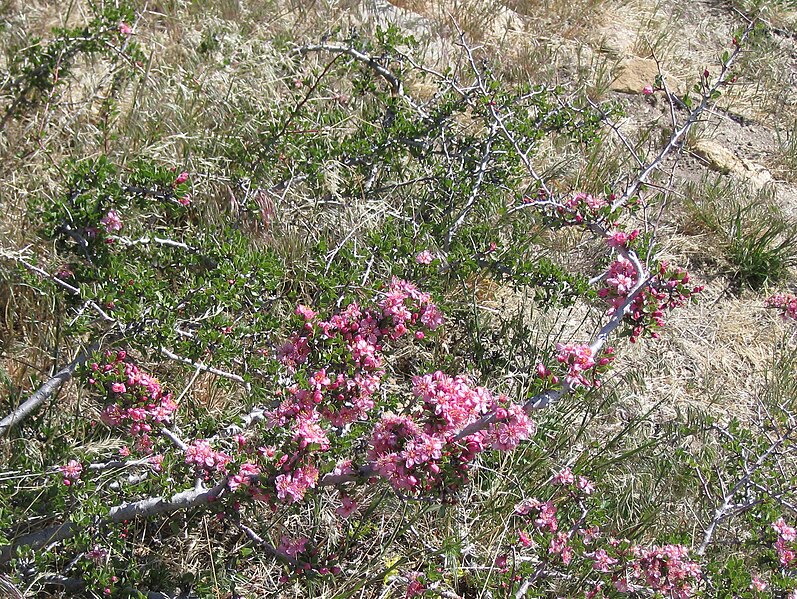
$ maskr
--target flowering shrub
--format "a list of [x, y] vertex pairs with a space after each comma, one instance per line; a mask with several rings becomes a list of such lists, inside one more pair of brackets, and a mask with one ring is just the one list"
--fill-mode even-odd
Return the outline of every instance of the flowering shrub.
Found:
[[777, 539], [775, 546], [780, 564], [785, 568], [792, 568], [797, 562], [797, 555], [795, 552], [793, 543], [797, 538], [797, 529], [787, 524], [782, 517], [776, 520], [772, 525], [773, 529], [777, 532]]
[[[440, 326], [444, 317], [428, 295], [409, 282], [394, 278], [373, 307], [366, 308], [354, 303], [325, 321], [311, 308], [301, 305], [295, 311], [304, 324], [277, 350], [277, 357], [296, 382], [287, 387], [280, 405], [266, 414], [268, 446], [249, 458], [260, 461], [249, 472], [259, 471], [261, 482], [273, 478], [278, 501], [291, 503], [302, 500], [309, 489], [315, 488], [324, 474], [319, 470], [321, 454], [332, 451], [346, 429], [356, 422], [374, 419], [375, 396], [384, 376], [386, 344], [396, 343], [405, 336], [420, 340]], [[448, 495], [455, 491], [465, 479], [469, 464], [484, 448], [510, 450], [533, 432], [533, 425], [521, 407], [512, 404], [506, 396], [495, 396], [483, 387], [473, 387], [465, 377], [436, 373], [413, 378], [413, 394], [422, 404], [405, 408], [405, 414], [383, 413], [375, 423], [364, 454], [370, 464], [363, 473], [382, 476], [400, 493]], [[461, 439], [458, 434], [485, 414], [496, 412], [496, 423]], [[335, 477], [355, 476], [357, 471], [350, 458], [325, 472]], [[260, 486], [249, 491], [263, 498], [273, 498], [272, 492]], [[351, 498], [345, 498], [344, 513], [355, 508]]]
[[169, 422], [178, 406], [174, 401], [171, 393], [165, 391], [157, 379], [144, 372], [128, 359], [126, 351], [121, 350], [116, 352], [106, 351], [102, 363], [92, 362], [85, 372], [86, 382], [106, 403], [99, 418], [107, 425], [115, 427], [125, 427], [127, 433], [135, 439], [136, 450], [144, 454], [152, 453], [153, 442], [151, 436], [154, 426], [158, 426]]
[[[272, 587], [250, 595], [283, 594], [356, 595], [372, 584], [387, 596], [394, 574], [408, 566], [406, 594], [479, 596], [497, 590], [542, 596], [613, 595], [688, 597], [718, 587], [722, 569], [687, 546], [696, 524], [682, 519], [661, 534], [646, 525], [655, 518], [634, 506], [614, 519], [630, 502], [602, 481], [667, 453], [672, 469], [657, 461], [646, 476], [684, 478], [695, 469], [705, 490], [715, 485], [714, 470], [708, 476], [672, 446], [698, 429], [692, 421], [662, 422], [609, 409], [622, 376], [607, 377], [621, 351], [608, 344], [618, 335], [657, 337], [669, 310], [685, 306], [699, 290], [686, 272], [656, 260], [650, 228], [636, 212], [647, 177], [658, 165], [613, 179], [631, 182], [614, 194], [553, 193], [535, 171], [534, 156], [544, 135], [569, 146], [597, 140], [620, 107], [542, 87], [505, 85], [462, 44], [468, 78], [419, 68], [403, 51], [412, 41], [390, 29], [369, 40], [353, 34], [345, 46], [318, 44], [276, 61], [284, 96], [238, 123], [207, 121], [207, 130], [236, 130], [236, 136], [184, 135], [180, 166], [129, 157], [131, 148], [145, 156], [165, 155], [115, 127], [111, 100], [125, 85], [117, 72], [101, 117], [102, 144], [58, 167], [60, 190], [31, 194], [29, 219], [45, 242], [0, 256], [13, 265], [14, 293], [35, 291], [57, 308], [36, 355], [49, 356], [92, 345], [102, 350], [83, 353], [25, 401], [18, 376], [0, 380], [17, 394], [9, 401], [11, 450], [4, 465], [0, 564], [18, 583], [43, 594], [50, 583], [106, 596], [138, 596], [153, 588], [211, 597], [244, 579], [257, 580], [273, 557], [286, 567]], [[126, 57], [150, 25], [130, 11], [108, 8], [100, 27], [88, 30], [102, 47]], [[577, 270], [544, 230], [567, 226], [593, 237], [603, 257]], [[574, 305], [588, 313], [583, 327], [542, 329], [534, 316]], [[763, 567], [754, 575], [733, 577], [733, 592], [792, 588]], [[778, 541], [764, 546], [782, 569], [792, 565], [791, 529], [781, 522]], [[39, 410], [73, 371], [84, 391], [64, 393], [62, 410]], [[410, 96], [400, 81], [409, 72], [438, 90], [421, 103]], [[422, 529], [433, 509], [449, 518], [450, 530], [441, 540]], [[721, 515], [706, 530], [720, 529], [736, 502], [723, 496], [709, 507]], [[198, 528], [211, 547], [199, 557], [180, 543], [196, 537]], [[321, 51], [337, 55], [320, 70], [297, 59]], [[175, 545], [198, 563], [176, 565], [161, 549]], [[542, 188], [536, 200], [517, 205], [517, 194], [531, 184]], [[131, 107], [158, 108], [141, 85]], [[653, 423], [643, 443], [634, 447], [629, 430]], [[210, 77], [170, 86], [189, 91], [216, 81]], [[203, 35], [197, 61], [219, 41]], [[682, 144], [675, 131], [657, 161]], [[717, 91], [705, 76], [704, 110]], [[701, 501], [678, 500], [697, 513]], [[508, 517], [507, 504], [527, 496]]]
[[617, 196], [611, 195], [606, 200], [580, 191], [561, 199], [549, 198], [544, 195], [537, 201], [529, 202], [546, 214], [552, 227], [581, 226], [604, 240], [618, 255], [601, 278], [603, 284], [596, 293], [610, 305], [607, 314], [612, 315], [621, 307], [625, 308], [624, 318], [630, 326], [630, 339], [633, 343], [641, 336], [659, 337], [657, 330], [665, 326], [664, 316], [667, 311], [685, 306], [692, 297], [704, 288], [700, 285], [690, 285], [690, 275], [683, 269], [661, 262], [652, 267], [655, 274], [648, 277], [643, 272], [636, 250], [644, 255], [649, 250], [642, 242], [638, 228], [627, 232], [618, 227], [617, 221], [625, 210], [633, 214], [638, 206], [632, 201], [617, 205]]
[[[651, 278], [647, 285], [633, 300], [628, 308], [625, 318], [631, 327], [630, 340], [634, 343], [642, 334], [656, 339], [659, 335], [658, 330], [664, 328], [665, 324], [664, 314], [668, 311], [685, 306], [693, 297], [705, 288], [701, 285], [690, 285], [690, 277], [686, 271], [678, 267], [670, 267], [666, 262], [659, 265], [657, 274]], [[607, 313], [612, 314], [627, 302], [630, 292], [636, 287], [638, 280], [636, 270], [632, 263], [621, 256], [610, 265], [605, 281], [605, 286], [598, 290], [598, 295], [611, 305]]]
[[589, 511], [583, 499], [595, 489], [588, 480], [579, 475], [577, 485], [572, 473], [567, 469], [553, 478], [553, 484], [563, 486], [570, 492], [568, 497], [559, 497], [559, 503], [576, 502], [581, 510], [580, 521], [562, 526], [556, 514], [558, 510], [554, 500], [543, 502], [536, 499], [525, 500], [517, 506], [515, 511], [521, 521], [530, 523], [532, 527], [518, 530], [518, 545], [521, 554], [524, 548], [535, 548], [545, 551], [540, 558], [545, 565], [536, 566], [539, 572], [544, 568], [558, 568], [557, 564], [576, 567], [580, 561], [586, 570], [589, 581], [583, 585], [587, 597], [600, 597], [612, 589], [630, 595], [657, 593], [670, 597], [690, 598], [695, 585], [701, 580], [700, 565], [688, 559], [689, 550], [681, 545], [641, 546], [629, 541], [608, 536], [597, 526], [586, 527], [582, 524], [588, 519]]
[[[616, 596], [646, 597], [657, 596], [685, 599], [699, 594], [702, 577], [700, 564], [690, 557], [690, 549], [680, 544], [644, 545], [614, 536], [600, 525], [591, 522], [592, 516], [600, 501], [590, 480], [566, 467], [551, 478], [547, 489], [550, 494], [548, 499], [527, 498], [517, 504], [510, 519], [515, 533], [491, 566], [499, 573], [502, 589], [522, 597], [536, 584], [544, 588], [545, 581], [571, 582], [560, 588], [590, 598]], [[434, 571], [423, 573], [415, 572], [408, 575], [407, 596], [433, 596], [438, 576]]]
[[774, 294], [766, 300], [766, 307], [778, 310], [784, 320], [797, 319], [797, 296], [790, 294]]

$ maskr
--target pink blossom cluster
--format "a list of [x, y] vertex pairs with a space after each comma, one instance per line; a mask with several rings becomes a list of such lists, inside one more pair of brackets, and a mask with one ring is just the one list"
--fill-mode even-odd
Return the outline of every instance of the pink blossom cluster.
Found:
[[[689, 275], [682, 269], [668, 267], [667, 263], [661, 263], [659, 272], [646, 286], [644, 290], [636, 294], [625, 317], [632, 328], [631, 341], [635, 342], [643, 333], [657, 338], [656, 329], [664, 327], [664, 312], [685, 305], [695, 293], [702, 291], [703, 286], [689, 286]], [[537, 201], [528, 200], [545, 208], [554, 207], [553, 221], [559, 225], [584, 225], [588, 227], [602, 221], [610, 226], [610, 232], [605, 234], [606, 243], [612, 248], [627, 249], [640, 234], [639, 229], [626, 232], [618, 229], [611, 203], [615, 198], [611, 194], [608, 200], [579, 191], [558, 203], [546, 199], [543, 193]], [[638, 282], [640, 276], [629, 259], [620, 255], [610, 266], [603, 280], [604, 285], [597, 294], [611, 305], [607, 313], [612, 314], [623, 305]], [[634, 202], [629, 202], [627, 206], [634, 208]]]
[[[278, 358], [297, 381], [282, 391], [283, 401], [266, 414], [266, 436], [273, 445], [258, 446], [243, 435], [236, 435], [232, 443], [223, 438], [193, 440], [185, 450], [184, 462], [207, 479], [222, 476], [231, 492], [244, 488], [251, 497], [268, 502], [296, 503], [320, 483], [319, 454], [331, 450], [334, 440], [355, 422], [369, 417], [383, 374], [383, 344], [392, 343], [412, 332], [435, 329], [442, 321], [442, 315], [428, 295], [405, 281], [394, 279], [374, 308], [364, 309], [354, 303], [325, 321], [309, 306], [296, 307], [301, 323], [286, 345], [279, 349]], [[377, 474], [388, 479], [395, 489], [415, 494], [453, 491], [465, 479], [469, 463], [483, 449], [511, 449], [534, 432], [534, 425], [521, 406], [512, 404], [507, 397], [470, 384], [466, 378], [437, 372], [414, 378], [413, 392], [418, 402], [407, 407], [407, 415], [386, 414], [376, 423], [365, 452]], [[103, 390], [112, 401], [103, 411], [102, 420], [111, 426], [129, 425], [141, 452], [151, 453], [152, 443], [149, 437], [154, 423], [167, 422], [176, 408], [170, 394], [164, 392], [159, 383], [128, 360], [125, 352], [107, 353], [105, 363], [91, 365], [89, 383]], [[493, 420], [484, 428], [461, 439], [457, 436], [464, 428], [491, 413]], [[337, 512], [343, 518], [357, 510], [357, 502], [345, 495]], [[355, 471], [350, 460], [339, 464], [331, 475], [348, 476]]]
[[[301, 475], [300, 469], [310, 467], [314, 460], [313, 454], [331, 450], [334, 436], [356, 421], [366, 419], [374, 407], [374, 397], [384, 374], [383, 347], [413, 332], [416, 339], [422, 339], [424, 331], [434, 330], [443, 322], [442, 314], [429, 295], [407, 281], [393, 278], [374, 308], [368, 309], [353, 303], [325, 321], [308, 306], [297, 306], [296, 313], [301, 319], [301, 326], [277, 352], [277, 357], [292, 375], [302, 372], [301, 381], [289, 386], [281, 403], [266, 415], [271, 430], [287, 431], [286, 457], [278, 460], [275, 475], [278, 500], [296, 502], [316, 483], [315, 478]], [[472, 385], [467, 378], [436, 372], [413, 378], [413, 393], [418, 402], [408, 407], [405, 414], [383, 414], [372, 430], [366, 452], [376, 474], [384, 478], [398, 491], [410, 494], [433, 492], [445, 495], [454, 491], [465, 480], [470, 463], [477, 454], [487, 449], [511, 450], [535, 431], [534, 424], [520, 405], [512, 404], [506, 396], [493, 394], [485, 388]], [[476, 433], [460, 438], [458, 433], [489, 413], [494, 413], [494, 420]], [[341, 514], [352, 511], [353, 505], [345, 500]]]
[[770, 296], [766, 301], [766, 306], [769, 308], [773, 308], [779, 310], [783, 319], [786, 320], [797, 320], [797, 296], [790, 294], [779, 294], [781, 293]]
[[315, 446], [325, 452], [330, 446], [326, 431], [327, 426], [341, 427], [364, 417], [374, 407], [373, 396], [378, 389], [383, 373], [382, 338], [392, 331], [381, 325], [379, 314], [361, 308], [354, 302], [327, 321], [320, 320], [315, 312], [306, 306], [299, 306], [295, 312], [305, 320], [301, 331], [292, 335], [289, 341], [278, 349], [277, 358], [293, 373], [306, 364], [312, 353], [316, 361], [324, 361], [320, 354], [330, 351], [343, 351], [343, 360], [336, 374], [329, 365], [309, 370], [306, 385], [290, 385], [286, 391], [287, 397], [277, 408], [268, 414], [270, 425], [289, 428], [300, 450]]
[[354, 302], [325, 321], [311, 307], [300, 305], [295, 309], [303, 324], [277, 351], [277, 358], [293, 375], [302, 372], [301, 382], [286, 387], [284, 400], [266, 415], [270, 428], [287, 431], [290, 437], [284, 451], [292, 457], [279, 460], [275, 477], [278, 499], [289, 502], [298, 501], [316, 482], [318, 474], [308, 457], [314, 453], [327, 451], [331, 448], [330, 432], [366, 418], [375, 405], [373, 397], [379, 388], [384, 372], [383, 343], [397, 340], [413, 330], [416, 338], [423, 338], [423, 330], [432, 331], [442, 323], [442, 314], [432, 301], [431, 297], [409, 282], [394, 278], [375, 307], [366, 310]]
[[125, 351], [112, 352], [108, 351], [104, 354], [105, 360], [103, 364], [91, 363], [88, 384], [104, 391], [104, 395], [110, 401], [102, 411], [100, 419], [109, 426], [127, 426], [130, 434], [136, 438], [136, 448], [143, 453], [151, 453], [152, 441], [149, 436], [154, 425], [169, 422], [177, 407], [170, 392], [165, 392], [158, 380], [143, 371], [128, 359]]
[[69, 486], [80, 478], [83, 468], [79, 461], [72, 459], [67, 462], [67, 464], [60, 466], [59, 470], [63, 474], [64, 478], [63, 482], [65, 486]]
[[580, 224], [594, 220], [599, 216], [599, 214], [610, 206], [608, 202], [604, 199], [584, 192], [577, 192], [563, 200], [556, 210], [558, 217], [568, 224]]
[[421, 400], [428, 414], [428, 420], [427, 429], [431, 432], [451, 431], [459, 430], [487, 411], [494, 402], [492, 393], [484, 387], [473, 387], [465, 376], [452, 377], [440, 371], [436, 372], [413, 378], [413, 394]]
[[[384, 414], [374, 428], [367, 453], [368, 458], [375, 464], [376, 471], [397, 490], [410, 493], [453, 492], [466, 478], [470, 462], [485, 449], [510, 450], [535, 432], [535, 425], [520, 405], [511, 403], [507, 397], [502, 395], [495, 396], [484, 387], [475, 387], [463, 376], [452, 377], [437, 370], [437, 372], [413, 378], [413, 392], [422, 403], [422, 411], [413, 418], [406, 415]], [[482, 430], [455, 441], [461, 431], [488, 413], [495, 413], [494, 422]]]
[[[682, 545], [644, 546], [633, 544], [626, 540], [609, 537], [605, 539], [597, 526], [584, 527], [582, 523], [589, 518], [589, 497], [594, 491], [594, 485], [588, 478], [576, 474], [569, 468], [564, 468], [551, 478], [550, 484], [555, 494], [550, 500], [526, 499], [515, 505], [515, 514], [529, 523], [529, 529], [518, 529], [517, 551], [536, 550], [545, 552], [537, 558], [550, 564], [561, 563], [567, 565], [576, 560], [589, 565], [592, 571], [599, 577], [585, 597], [603, 596], [603, 586], [608, 583], [619, 593], [638, 593], [670, 597], [687, 598], [693, 595], [695, 584], [701, 580], [701, 569], [697, 563], [689, 559], [689, 550]], [[571, 518], [576, 518], [575, 524], [567, 523]]]
[[768, 588], [768, 584], [763, 580], [757, 576], [753, 575], [751, 582], [750, 589], [755, 591], [762, 592]]
[[628, 248], [629, 244], [635, 240], [639, 236], [640, 232], [638, 229], [635, 229], [629, 233], [618, 230], [609, 233], [606, 239], [608, 246], [614, 248]]
[[[600, 357], [594, 356], [591, 347], [585, 344], [568, 344], [556, 343], [557, 354], [555, 359], [568, 370], [564, 373], [564, 378], [567, 384], [573, 387], [600, 387], [598, 376], [606, 371], [614, 358], [614, 348], [610, 347], [604, 349]], [[537, 367], [537, 373], [540, 378], [549, 379], [552, 384], [556, 384], [560, 381], [558, 376], [553, 376], [548, 368], [540, 363]]]
[[797, 566], [797, 555], [793, 543], [797, 538], [797, 529], [787, 524], [782, 517], [776, 520], [772, 525], [778, 536], [775, 545], [776, 550], [780, 564], [784, 567], [789, 568]]
[[568, 370], [565, 376], [566, 382], [572, 386], [581, 386], [588, 387], [592, 386], [592, 382], [584, 375], [595, 367], [596, 363], [593, 357], [593, 352], [589, 345], [583, 344], [568, 344], [556, 343], [557, 354], [556, 358], [558, 362], [566, 366]]
[[638, 274], [634, 266], [631, 261], [620, 255], [616, 260], [611, 263], [608, 269], [604, 282], [605, 286], [598, 290], [598, 296], [606, 300], [610, 305], [609, 314], [613, 314], [626, 300], [628, 295], [633, 289], [637, 283], [638, 279]]
[[[247, 438], [240, 434], [225, 441], [223, 437], [215, 440], [207, 439], [194, 440], [185, 450], [185, 463], [194, 467], [194, 470], [206, 480], [216, 477], [226, 477], [226, 485], [232, 493], [244, 488], [250, 498], [267, 502], [272, 498], [263, 491], [260, 483], [264, 465], [278, 456], [274, 447], [254, 447]], [[301, 498], [307, 488], [314, 486], [317, 479], [317, 470], [307, 466], [304, 470], [296, 469], [292, 475], [277, 477], [276, 484], [281, 499], [285, 498], [287, 493], [289, 498]], [[276, 462], [277, 467], [285, 466], [289, 461], [288, 455], [282, 455]], [[226, 446], [225, 450], [216, 448], [213, 444]]]
[[230, 476], [228, 478], [227, 484], [229, 489], [234, 492], [240, 487], [246, 487], [256, 482], [260, 474], [260, 467], [254, 464], [245, 461], [239, 468], [238, 473]]
[[570, 533], [562, 531], [556, 533], [550, 542], [548, 550], [549, 555], [558, 557], [565, 565], [570, 564], [574, 556], [574, 548], [569, 544], [570, 537]]
[[581, 475], [576, 476], [568, 466], [552, 477], [551, 482], [555, 485], [566, 487], [575, 484], [575, 485], [579, 492], [585, 495], [591, 495], [595, 489], [594, 485], [591, 480]]
[[309, 464], [304, 466], [295, 468], [293, 471], [282, 474], [276, 477], [275, 484], [277, 492], [277, 496], [280, 500], [289, 503], [301, 501], [308, 490], [314, 488], [318, 482], [319, 472], [315, 466]]
[[123, 226], [123, 223], [120, 216], [115, 210], [111, 209], [106, 214], [100, 221], [100, 224], [105, 228], [106, 232], [111, 233], [117, 232], [121, 230]]
[[694, 584], [701, 579], [701, 567], [695, 562], [688, 559], [689, 549], [681, 545], [670, 545], [643, 547], [634, 544], [629, 551], [628, 561], [624, 565], [624, 575], [615, 576], [614, 585], [619, 592], [628, 592], [638, 586], [679, 599], [686, 599], [692, 596]]
[[523, 501], [515, 506], [515, 513], [522, 516], [532, 514], [537, 516], [533, 521], [535, 528], [543, 531], [556, 532], [560, 526], [556, 515], [557, 508], [553, 501], [549, 501], [543, 502], [535, 498], [531, 498]]
[[[514, 507], [515, 514], [522, 516], [533, 516], [533, 526], [540, 531], [554, 533], [559, 529], [559, 522], [557, 516], [557, 507], [553, 500], [543, 501], [533, 498], [522, 500]], [[565, 468], [554, 476], [551, 480], [551, 485], [564, 488], [570, 493], [570, 497], [581, 498], [591, 495], [595, 488], [591, 480], [581, 475], [576, 476], [570, 468]], [[562, 555], [565, 538], [561, 537], [556, 540], [556, 543], [550, 553]], [[566, 551], [566, 555], [571, 555], [570, 551]]]
[[230, 456], [220, 451], [215, 451], [207, 440], [196, 440], [185, 449], [185, 460], [186, 464], [193, 465], [199, 470], [207, 472], [215, 472], [226, 473], [227, 464], [233, 459]]
[[379, 303], [383, 316], [390, 320], [393, 330], [390, 338], [397, 338], [406, 332], [408, 323], [414, 325], [421, 325], [431, 330], [438, 328], [443, 323], [443, 314], [435, 304], [428, 293], [422, 292], [412, 283], [394, 277], [384, 297]]
[[[664, 261], [659, 266], [659, 272], [652, 278], [644, 289], [635, 295], [627, 311], [625, 318], [632, 328], [630, 341], [635, 342], [642, 334], [647, 334], [654, 338], [658, 337], [657, 329], [665, 327], [664, 313], [686, 305], [694, 295], [704, 290], [703, 286], [690, 286], [690, 277], [686, 271], [677, 267], [671, 267]], [[632, 263], [627, 259], [621, 256], [610, 265], [604, 280], [604, 287], [598, 290], [598, 295], [611, 305], [607, 313], [612, 314], [625, 303], [638, 281], [638, 274]]]

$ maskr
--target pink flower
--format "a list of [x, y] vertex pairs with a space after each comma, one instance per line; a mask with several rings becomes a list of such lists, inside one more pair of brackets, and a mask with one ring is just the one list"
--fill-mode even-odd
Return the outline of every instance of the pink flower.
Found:
[[557, 474], [552, 478], [552, 484], [557, 485], [562, 485], [564, 486], [569, 485], [575, 482], [575, 477], [572, 472], [570, 468], [565, 468]]
[[618, 560], [611, 557], [608, 554], [605, 549], [600, 549], [594, 552], [593, 559], [594, 559], [593, 566], [595, 570], [606, 573], [610, 571], [611, 566], [618, 563]]
[[73, 481], [77, 480], [80, 476], [83, 468], [81, 463], [73, 459], [68, 461], [67, 465], [62, 465], [59, 469], [62, 473], [66, 480]]
[[102, 224], [108, 233], [117, 232], [121, 230], [123, 226], [123, 223], [119, 215], [116, 211], [112, 209], [100, 220], [100, 224]]
[[127, 36], [131, 35], [133, 32], [132, 27], [128, 24], [124, 22], [120, 22], [118, 26], [118, 29], [121, 34]]
[[150, 465], [155, 472], [162, 472], [162, 464], [165, 457], [161, 454], [157, 454], [155, 455], [149, 456], [148, 461]]
[[521, 544], [526, 547], [529, 547], [532, 543], [532, 542], [529, 536], [522, 530], [518, 530], [518, 539]]
[[779, 310], [783, 319], [786, 320], [797, 320], [797, 296], [790, 294], [775, 294], [766, 300], [766, 306], [770, 308], [775, 308]]
[[760, 591], [762, 592], [766, 590], [768, 586], [768, 584], [757, 576], [753, 576], [752, 581], [750, 587], [751, 590]]
[[299, 554], [305, 551], [305, 548], [308, 541], [307, 537], [299, 537], [295, 539], [286, 536], [282, 536], [277, 550], [289, 556], [294, 558]]
[[556, 357], [558, 361], [568, 367], [568, 372], [566, 378], [567, 383], [573, 386], [577, 386], [592, 387], [592, 382], [584, 376], [584, 373], [592, 369], [595, 365], [595, 361], [593, 357], [592, 349], [586, 344], [581, 345], [556, 343], [556, 348], [558, 352]]
[[349, 517], [351, 514], [355, 512], [358, 506], [357, 502], [344, 494], [341, 498], [342, 505], [335, 510], [335, 513], [344, 519]]
[[653, 94], [654, 92], [654, 88], [650, 85], [645, 85], [647, 86], [643, 87], [642, 92], [645, 96], [649, 96]]
[[607, 246], [615, 248], [627, 247], [630, 242], [635, 240], [639, 235], [640, 231], [636, 229], [629, 233], [621, 231], [615, 231], [607, 236]]
[[194, 464], [198, 469], [207, 471], [226, 472], [227, 464], [231, 461], [231, 457], [222, 452], [214, 450], [206, 440], [195, 440], [192, 445], [188, 446], [185, 451], [185, 460], [186, 464]]
[[175, 185], [179, 185], [185, 183], [188, 179], [189, 177], [189, 173], [184, 171], [185, 172], [181, 172], [176, 178], [175, 181]]
[[106, 549], [102, 548], [98, 545], [94, 545], [93, 549], [86, 553], [86, 557], [92, 561], [97, 564], [101, 564], [107, 558], [108, 552]]
[[316, 318], [317, 313], [307, 306], [301, 304], [297, 306], [295, 312], [296, 314], [303, 317], [306, 321], [310, 321]]
[[556, 555], [560, 555], [561, 558], [564, 564], [569, 564], [573, 556], [573, 549], [568, 544], [569, 537], [568, 537], [567, 533], [560, 532], [550, 541], [549, 554]]
[[416, 255], [415, 259], [417, 263], [427, 265], [432, 263], [435, 259], [433, 254], [429, 250], [425, 250]]
[[772, 525], [773, 529], [778, 533], [781, 538], [785, 541], [791, 542], [797, 539], [797, 530], [793, 527], [786, 524], [784, 518], [780, 517]]
[[275, 484], [277, 491], [277, 495], [280, 500], [286, 500], [290, 503], [301, 501], [308, 489], [315, 487], [318, 479], [318, 470], [311, 465], [296, 469], [293, 473], [284, 474], [277, 476], [275, 480]]
[[590, 495], [594, 492], [595, 488], [594, 484], [588, 479], [579, 475], [577, 485], [578, 489], [582, 491], [586, 495]]
[[183, 206], [189, 206], [191, 202], [191, 196], [190, 194], [186, 194], [181, 197], [177, 198], [177, 202]]
[[549, 501], [540, 505], [540, 512], [538, 518], [535, 519], [534, 524], [541, 529], [547, 528], [549, 531], [553, 532], [558, 529], [558, 522], [556, 515], [557, 507], [550, 501]]
[[246, 462], [240, 466], [238, 474], [229, 477], [228, 484], [230, 491], [234, 491], [241, 486], [249, 486], [260, 474], [259, 466]]
[[111, 388], [112, 392], [117, 393], [125, 393], [127, 390], [125, 384], [120, 382], [116, 382], [111, 384]]

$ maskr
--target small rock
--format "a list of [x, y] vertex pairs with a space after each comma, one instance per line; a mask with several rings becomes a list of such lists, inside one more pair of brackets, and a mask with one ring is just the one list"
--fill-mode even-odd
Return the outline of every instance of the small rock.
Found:
[[711, 169], [724, 174], [729, 174], [744, 179], [757, 189], [772, 181], [771, 173], [761, 165], [738, 157], [734, 152], [714, 141], [706, 139], [699, 139], [692, 145], [692, 151], [706, 161]]
[[646, 85], [651, 85], [655, 80], [659, 72], [656, 62], [652, 60], [635, 57], [622, 60], [618, 65], [615, 71], [615, 77], [610, 85], [610, 89], [623, 93], [639, 94]]
[[[641, 94], [644, 87], [648, 85], [653, 85], [659, 73], [658, 66], [654, 60], [634, 57], [621, 60], [614, 71], [614, 78], [609, 87], [612, 91], [631, 94]], [[664, 77], [670, 91], [677, 94], [681, 94], [685, 91], [683, 83], [665, 72]]]
[[728, 174], [740, 168], [740, 160], [734, 153], [718, 143], [707, 139], [699, 139], [693, 144], [692, 149], [694, 153], [705, 160], [711, 169], [724, 174]]

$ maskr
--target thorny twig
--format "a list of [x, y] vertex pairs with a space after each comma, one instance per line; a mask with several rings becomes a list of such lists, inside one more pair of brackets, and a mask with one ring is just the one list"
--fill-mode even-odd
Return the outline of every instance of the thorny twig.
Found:
[[751, 478], [784, 443], [789, 440], [795, 429], [791, 427], [782, 434], [778, 436], [750, 467], [745, 467], [745, 474], [724, 494], [721, 504], [716, 508], [713, 518], [705, 530], [702, 541], [696, 551], [697, 555], [703, 555], [708, 547], [716, 531], [717, 526], [730, 515], [746, 510], [752, 505], [745, 504], [737, 505], [733, 503], [737, 494], [742, 488], [750, 483]]
[[48, 380], [24, 402], [14, 410], [0, 422], [0, 438], [6, 436], [11, 429], [20, 424], [31, 415], [65, 383], [71, 379], [76, 369], [84, 364], [99, 347], [99, 343], [95, 342], [90, 346], [80, 351], [75, 359]]

